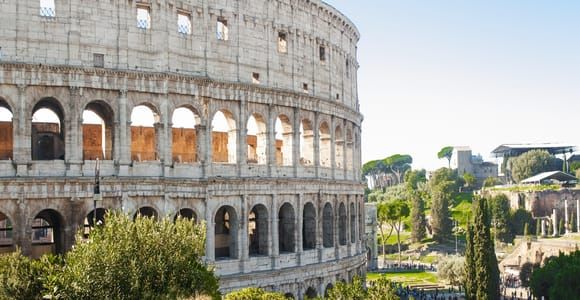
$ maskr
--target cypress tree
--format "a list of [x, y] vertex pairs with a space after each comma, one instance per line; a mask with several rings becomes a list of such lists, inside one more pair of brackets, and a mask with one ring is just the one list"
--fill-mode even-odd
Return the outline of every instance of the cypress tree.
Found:
[[473, 250], [473, 239], [472, 226], [468, 222], [467, 227], [466, 237], [465, 262], [465, 278], [464, 287], [466, 299], [476, 299], [475, 286], [476, 288], [476, 279], [475, 274], [476, 274], [474, 257]]
[[411, 214], [412, 226], [412, 240], [415, 242], [419, 242], [425, 238], [426, 234], [425, 225], [426, 227], [426, 222], [424, 208], [424, 202], [419, 195], [415, 192], [411, 192], [412, 208]]
[[500, 299], [499, 276], [499, 270], [493, 242], [490, 232], [490, 224], [489, 211], [487, 208], [487, 201], [484, 199], [478, 199], [475, 204], [473, 223], [468, 229], [467, 247], [466, 254], [466, 270], [468, 275], [472, 271], [474, 279], [467, 278], [466, 287], [466, 295], [468, 299], [488, 300]]
[[449, 219], [450, 215], [448, 207], [449, 207], [449, 201], [450, 195], [446, 192], [446, 188], [443, 186], [436, 186], [432, 192], [431, 217], [431, 224], [433, 235], [434, 240], [440, 243], [444, 241], [446, 237], [450, 236], [451, 230], [451, 225]]

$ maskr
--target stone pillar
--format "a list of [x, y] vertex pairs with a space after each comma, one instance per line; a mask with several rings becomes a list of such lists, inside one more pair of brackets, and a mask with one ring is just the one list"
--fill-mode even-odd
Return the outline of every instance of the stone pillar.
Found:
[[293, 125], [293, 130], [292, 135], [293, 133], [292, 142], [293, 140], [292, 149], [292, 156], [293, 176], [297, 178], [298, 172], [298, 168], [300, 164], [300, 151], [301, 147], [300, 132], [300, 122], [301, 124], [299, 109], [295, 107], [294, 109], [293, 122], [292, 127]]
[[557, 216], [556, 209], [553, 209], [552, 219], [553, 225], [553, 236], [557, 236], [558, 234], [558, 229]]
[[209, 162], [208, 157], [208, 150], [211, 149], [211, 142], [208, 138], [207, 126], [204, 124], [200, 124], [195, 126], [197, 142], [196, 143], [196, 155], [197, 161], [201, 164], [202, 172], [202, 177], [205, 178], [206, 176], [206, 171], [207, 163]]
[[242, 194], [241, 199], [241, 207], [240, 214], [238, 217], [238, 223], [240, 224], [238, 233], [236, 238], [238, 239], [238, 256], [240, 259], [240, 266], [243, 273], [249, 272], [253, 271], [246, 268], [246, 264], [249, 259], [249, 253], [248, 230], [248, 219], [247, 196]]
[[279, 232], [278, 221], [279, 223], [278, 216], [278, 203], [276, 194], [272, 194], [272, 200], [270, 218], [271, 229], [270, 232], [271, 234], [268, 235], [269, 240], [268, 242], [269, 248], [268, 252], [272, 258], [272, 269], [279, 269], [278, 256], [279, 258]]
[[81, 172], [82, 156], [83, 145], [82, 140], [82, 115], [78, 115], [79, 110], [82, 114], [82, 109], [77, 106], [81, 101], [82, 88], [76, 87], [69, 87], [70, 98], [69, 105], [69, 113], [64, 118], [65, 124], [61, 125], [65, 128], [65, 156], [67, 167], [66, 176], [80, 176]]
[[27, 86], [23, 84], [18, 84], [18, 110], [13, 112], [13, 159], [16, 166], [16, 176], [20, 177], [29, 175], [28, 174], [27, 162], [31, 160], [31, 115], [26, 116], [26, 109], [29, 107], [26, 104], [26, 98]]
[[128, 175], [128, 169], [131, 162], [131, 121], [128, 117], [127, 110], [127, 101], [128, 96], [127, 94], [127, 90], [120, 90], [119, 93], [118, 104], [119, 102], [118, 112], [118, 116], [119, 124], [118, 128], [119, 144], [118, 146], [119, 152], [117, 159], [119, 160], [119, 175], [124, 176]]
[[336, 166], [336, 138], [337, 140], [336, 134], [335, 117], [331, 115], [330, 126], [329, 124], [330, 128], [329, 127], [330, 133], [330, 159], [331, 179], [335, 179], [337, 167]]
[[296, 239], [296, 246], [295, 250], [297, 254], [298, 260], [297, 265], [302, 265], [303, 243], [303, 194], [298, 194], [296, 198], [297, 198], [296, 207], [296, 214], [295, 218], [296, 226], [295, 225], [296, 231], [295, 235]]
[[205, 221], [207, 225], [206, 230], [206, 251], [205, 255], [207, 263], [211, 263], [215, 261], [215, 223], [210, 209], [208, 205], [210, 201], [210, 195], [208, 194], [205, 201]]
[[313, 165], [315, 169], [315, 177], [317, 178], [319, 177], [320, 159], [320, 134], [319, 117], [319, 113], [317, 112], [316, 111], [315, 115], [313, 127], [314, 141], [313, 140], [314, 150], [314, 160]]
[[545, 219], [541, 219], [541, 223], [540, 221], [541, 227], [541, 236], [544, 237], [546, 236], [546, 221]]
[[268, 117], [266, 127], [267, 125], [266, 134], [266, 147], [265, 151], [268, 176], [272, 177], [272, 169], [277, 167], [276, 156], [276, 117], [273, 112], [272, 105], [268, 105]]
[[568, 201], [566, 198], [564, 202], [565, 204], [565, 213], [564, 217], [565, 219], [564, 224], [565, 230], [565, 234], [568, 234], [569, 232], [569, 218], [568, 205]]

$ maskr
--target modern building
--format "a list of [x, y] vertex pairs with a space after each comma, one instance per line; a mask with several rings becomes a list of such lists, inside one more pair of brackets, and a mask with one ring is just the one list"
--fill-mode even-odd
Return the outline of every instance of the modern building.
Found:
[[[77, 230], [92, 226], [92, 216], [101, 219], [106, 210], [121, 210], [129, 214], [173, 218], [179, 215], [207, 222], [206, 261], [215, 266], [224, 292], [253, 285], [299, 297], [321, 295], [337, 281], [348, 281], [366, 271], [365, 212], [360, 172], [361, 118], [357, 90], [357, 43], [360, 35], [354, 24], [339, 11], [319, 0], [229, 1], [205, 0], [122, 0], [101, 1], [21, 0], [0, 2], [0, 48], [0, 248], [3, 253], [20, 246], [24, 254], [36, 257], [47, 252], [62, 253], [73, 247]], [[100, 162], [102, 200], [93, 212], [93, 187], [97, 158]]]

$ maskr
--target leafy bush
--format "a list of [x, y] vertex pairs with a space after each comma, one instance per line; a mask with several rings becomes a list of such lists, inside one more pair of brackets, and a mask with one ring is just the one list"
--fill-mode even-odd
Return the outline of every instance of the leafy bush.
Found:
[[228, 294], [225, 296], [225, 300], [288, 300], [285, 296], [279, 293], [275, 292], [267, 292], [262, 289], [258, 288], [245, 288]]
[[544, 266], [533, 271], [530, 282], [530, 287], [534, 296], [538, 298], [543, 298], [547, 300], [554, 299], [577, 299], [580, 294], [580, 269], [580, 251], [577, 250], [569, 255], [560, 254], [560, 256], [548, 258]]
[[41, 279], [46, 268], [44, 264], [47, 260], [45, 259], [37, 261], [24, 256], [18, 251], [8, 254], [0, 255], [0, 299], [11, 299], [20, 300], [41, 299], [43, 290], [43, 283]]
[[532, 150], [516, 157], [510, 158], [508, 162], [513, 179], [517, 182], [519, 182], [525, 179], [543, 172], [562, 170], [563, 160], [554, 157], [544, 150]]
[[465, 257], [451, 256], [440, 261], [437, 266], [437, 274], [441, 279], [446, 280], [452, 285], [457, 286], [461, 285], [465, 278]]
[[386, 276], [382, 276], [371, 283], [367, 289], [364, 288], [364, 283], [360, 277], [355, 277], [351, 283], [338, 282], [328, 293], [328, 295], [323, 299], [334, 300], [359, 300], [370, 299], [393, 300], [401, 299], [396, 294], [395, 289], [390, 280], [388, 280]]

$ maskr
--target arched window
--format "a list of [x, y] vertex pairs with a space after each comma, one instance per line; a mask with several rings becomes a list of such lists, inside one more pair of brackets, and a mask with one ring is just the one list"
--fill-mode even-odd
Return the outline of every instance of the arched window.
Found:
[[340, 169], [344, 168], [344, 139], [343, 132], [340, 126], [337, 126], [335, 130], [335, 167]]
[[320, 160], [320, 166], [325, 167], [331, 167], [331, 138], [329, 126], [326, 122], [321, 122], [319, 130], [319, 138]]
[[352, 170], [353, 168], [353, 163], [354, 159], [353, 154], [354, 156], [353, 148], [353, 144], [354, 144], [353, 140], [352, 131], [349, 127], [346, 132], [346, 160], [346, 166], [347, 170]]
[[258, 204], [251, 211], [248, 218], [249, 252], [250, 257], [251, 256], [268, 255], [268, 213], [266, 208], [264, 205]]
[[334, 216], [332, 206], [330, 203], [326, 203], [323, 210], [323, 247], [328, 248], [334, 246]]
[[267, 164], [267, 157], [266, 152], [267, 146], [267, 142], [266, 123], [263, 117], [259, 114], [254, 114], [249, 117], [247, 124], [247, 162], [250, 164]]
[[305, 298], [308, 299], [314, 299], [318, 297], [318, 293], [315, 288], [309, 286], [305, 293]]
[[34, 219], [32, 225], [32, 256], [36, 258], [48, 253], [61, 254], [64, 252], [64, 229], [63, 218], [57, 211], [50, 209], [46, 209], [37, 214]]
[[183, 163], [192, 163], [197, 161], [197, 137], [196, 124], [199, 124], [200, 120], [199, 115], [192, 109], [185, 107], [180, 107], [173, 112], [172, 123], [172, 157], [174, 162]]
[[340, 203], [339, 208], [339, 241], [340, 245], [346, 245], [347, 243], [347, 217], [346, 208], [344, 204], [345, 203]]
[[292, 124], [289, 118], [285, 115], [279, 115], [276, 120], [275, 126], [276, 152], [276, 161], [277, 165], [284, 166], [293, 166], [293, 133]]
[[188, 208], [184, 208], [179, 210], [175, 217], [175, 220], [181, 218], [189, 220], [194, 220], [192, 221], [197, 222], [197, 216], [194, 210]]
[[112, 110], [109, 105], [102, 101], [93, 101], [87, 105], [83, 113], [82, 119], [83, 143], [83, 160], [96, 160], [97, 158], [101, 160], [112, 160], [113, 152], [113, 135], [114, 131], [113, 127], [114, 121], [114, 115]]
[[315, 249], [316, 245], [316, 211], [314, 205], [309, 202], [305, 204], [303, 214], [303, 229], [302, 233], [303, 245], [303, 250], [308, 250]]
[[149, 206], [145, 206], [138, 209], [134, 216], [134, 219], [141, 217], [142, 218], [150, 218], [157, 219], [159, 214], [155, 208]]
[[356, 239], [356, 225], [357, 227], [356, 218], [356, 213], [354, 203], [351, 203], [350, 206], [350, 237], [351, 243], [355, 243]]
[[215, 216], [215, 259], [233, 259], [237, 258], [237, 239], [238, 225], [237, 216], [234, 208], [230, 206], [222, 206], [217, 212]]
[[9, 105], [0, 97], [0, 160], [8, 160], [13, 159], [13, 114]]
[[332, 283], [328, 283], [326, 286], [324, 296], [327, 297], [329, 296], [329, 294], [333, 287]]
[[13, 249], [13, 226], [11, 220], [4, 214], [0, 211], [0, 254], [7, 252], [11, 252]]
[[281, 253], [286, 252], [295, 252], [295, 216], [294, 209], [290, 203], [285, 203], [280, 209], [278, 217], [279, 219], [278, 227], [279, 246], [279, 250]]
[[64, 139], [65, 135], [64, 128], [64, 112], [59, 102], [52, 98], [45, 98], [37, 103], [33, 108], [32, 121], [31, 147], [32, 153], [32, 160], [65, 160], [65, 144]]
[[160, 121], [159, 115], [150, 107], [146, 105], [140, 105], [133, 108], [131, 115], [131, 158], [135, 161], [151, 161], [158, 160], [159, 156], [157, 150], [157, 134], [155, 124], [159, 123]]
[[103, 208], [97, 208], [96, 212], [96, 216], [94, 210], [91, 210], [87, 216], [85, 217], [83, 225], [84, 225], [84, 231], [83, 231], [85, 238], [87, 238], [90, 232], [94, 227], [95, 222], [95, 220], [97, 225], [103, 225], [105, 221], [105, 216], [107, 212], [107, 210]]
[[212, 121], [212, 152], [213, 162], [218, 163], [222, 163], [237, 164], [237, 159], [236, 151], [237, 147], [237, 131], [236, 122], [233, 116], [233, 114], [226, 110], [221, 110], [216, 113]]
[[312, 166], [314, 163], [314, 134], [312, 124], [309, 120], [306, 119], [301, 122], [300, 129], [300, 161], [301, 165], [308, 166]]

